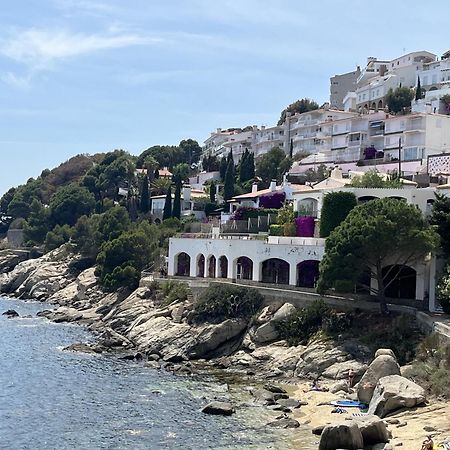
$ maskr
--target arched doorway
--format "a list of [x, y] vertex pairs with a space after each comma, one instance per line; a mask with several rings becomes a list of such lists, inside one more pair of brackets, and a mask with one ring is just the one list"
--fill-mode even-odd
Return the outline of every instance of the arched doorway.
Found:
[[221, 278], [227, 278], [228, 276], [228, 260], [226, 256], [221, 256], [219, 259], [219, 270], [218, 277]]
[[410, 267], [402, 265], [390, 265], [392, 266], [387, 266], [382, 269], [382, 274], [385, 287], [385, 296], [391, 298], [416, 299], [416, 271]]
[[237, 259], [236, 264], [236, 278], [239, 279], [252, 280], [253, 270], [253, 261], [249, 258], [245, 256], [242, 256]]
[[316, 282], [319, 276], [319, 261], [315, 260], [307, 260], [301, 262], [297, 264], [297, 286], [301, 287], [312, 288], [316, 287]]
[[372, 102], [371, 109], [374, 110], [376, 109], [376, 103], [374, 102]]
[[405, 201], [407, 200], [403, 197], [397, 196], [391, 196], [387, 198], [398, 200]]
[[276, 258], [272, 258], [267, 260], [262, 263], [262, 282], [264, 283], [285, 284], [289, 284], [289, 263], [283, 260]]
[[213, 255], [209, 257], [208, 262], [208, 277], [211, 278], [215, 278], [216, 276], [216, 259]]
[[361, 196], [357, 198], [358, 203], [365, 203], [365, 202], [378, 199], [378, 197], [374, 196]]
[[197, 269], [196, 276], [199, 277], [204, 277], [205, 275], [205, 258], [203, 254], [200, 254], [197, 258]]
[[190, 274], [190, 267], [191, 259], [189, 255], [184, 252], [183, 252], [176, 256], [176, 270], [175, 275], [178, 276], [189, 276]]
[[378, 109], [382, 109], [383, 108], [383, 104], [382, 100], [379, 100], [378, 105]]

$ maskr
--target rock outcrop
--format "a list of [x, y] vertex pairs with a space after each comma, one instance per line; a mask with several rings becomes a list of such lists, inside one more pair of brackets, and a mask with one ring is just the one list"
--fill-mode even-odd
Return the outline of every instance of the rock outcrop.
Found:
[[235, 411], [231, 403], [228, 402], [214, 401], [202, 408], [202, 412], [207, 414], [228, 416], [232, 415]]
[[357, 424], [352, 421], [347, 424], [328, 425], [323, 428], [321, 435], [319, 446], [319, 450], [335, 450], [340, 449], [357, 450], [365, 448], [362, 434]]

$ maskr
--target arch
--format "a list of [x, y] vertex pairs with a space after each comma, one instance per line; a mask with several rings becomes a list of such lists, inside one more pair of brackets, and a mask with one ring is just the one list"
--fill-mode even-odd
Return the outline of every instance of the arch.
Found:
[[191, 260], [190, 256], [186, 253], [182, 252], [175, 256], [175, 269], [176, 267], [175, 275], [178, 276], [190, 276], [190, 268]]
[[363, 203], [369, 201], [378, 199], [378, 197], [374, 196], [365, 195], [363, 196], [358, 197], [358, 203]]
[[371, 107], [371, 109], [375, 110], [376, 108], [376, 103], [374, 102], [372, 102]]
[[383, 104], [382, 100], [379, 100], [378, 105], [378, 109], [382, 109], [383, 108]]
[[214, 255], [210, 255], [208, 258], [207, 271], [207, 276], [210, 278], [216, 278], [216, 259]]
[[306, 260], [297, 264], [297, 286], [302, 287], [311, 288], [315, 288], [317, 280], [319, 276], [319, 260]]
[[289, 284], [289, 273], [290, 267], [289, 263], [281, 259], [275, 258], [271, 258], [262, 262], [262, 282], [264, 283], [285, 284]]
[[416, 271], [411, 267], [403, 265], [392, 265], [382, 268], [382, 274], [385, 287], [385, 296], [391, 298], [414, 299], [416, 298], [416, 277], [417, 279]]
[[158, 218], [157, 217], [154, 221], [154, 223], [158, 225], [161, 224], [161, 220]]
[[314, 198], [310, 197], [308, 197], [298, 201], [297, 206], [298, 214], [301, 215], [308, 216], [317, 217], [318, 211], [318, 200]]
[[219, 265], [218, 269], [219, 273], [217, 274], [219, 278], [227, 278], [228, 276], [228, 260], [226, 256], [225, 255], [221, 255], [219, 259]]
[[430, 91], [428, 92], [437, 90], [439, 89], [435, 86], [433, 86], [428, 90]]
[[253, 261], [249, 258], [245, 256], [242, 256], [236, 259], [236, 278], [239, 279], [252, 280], [253, 278]]
[[389, 196], [388, 198], [397, 200], [406, 201], [406, 198], [399, 196]]
[[201, 254], [197, 256], [196, 272], [196, 276], [199, 277], [204, 277], [205, 275], [205, 258], [203, 254]]

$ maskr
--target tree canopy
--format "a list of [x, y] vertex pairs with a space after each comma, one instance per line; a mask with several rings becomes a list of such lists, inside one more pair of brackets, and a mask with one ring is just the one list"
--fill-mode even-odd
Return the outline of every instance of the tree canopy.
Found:
[[433, 207], [432, 214], [430, 218], [430, 223], [435, 226], [435, 228], [440, 237], [440, 248], [442, 252], [445, 259], [450, 260], [450, 197], [445, 196], [437, 193]]
[[294, 114], [297, 113], [302, 113], [318, 109], [320, 105], [313, 100], [307, 98], [303, 98], [294, 102], [288, 106], [281, 113], [280, 118], [277, 124], [278, 126], [283, 124], [285, 121], [287, 112]]
[[385, 179], [375, 170], [370, 170], [363, 174], [365, 175], [357, 176], [353, 177], [350, 185], [351, 187], [368, 188], [401, 188], [402, 184], [401, 180], [397, 177], [392, 177]]
[[321, 293], [327, 289], [335, 286], [337, 282], [344, 280], [356, 285], [365, 271], [370, 269], [371, 277], [377, 280], [378, 287], [376, 293], [380, 302], [380, 309], [384, 314], [387, 310], [385, 291], [393, 280], [387, 281], [390, 274], [390, 270], [383, 272], [384, 267], [404, 267], [413, 263], [419, 258], [423, 257], [437, 246], [438, 237], [435, 231], [427, 224], [420, 211], [415, 206], [396, 199], [385, 198], [369, 201], [354, 208], [340, 225], [332, 231], [326, 242], [325, 255], [320, 265], [320, 275], [318, 289]]
[[390, 112], [395, 114], [403, 111], [406, 109], [411, 107], [411, 102], [415, 95], [414, 90], [406, 87], [399, 87], [394, 90], [390, 88], [386, 96], [386, 103]]
[[282, 149], [278, 147], [274, 147], [268, 152], [260, 157], [256, 164], [256, 173], [263, 181], [268, 182], [275, 179], [280, 182], [285, 172], [289, 170], [292, 164], [292, 160], [288, 157]]

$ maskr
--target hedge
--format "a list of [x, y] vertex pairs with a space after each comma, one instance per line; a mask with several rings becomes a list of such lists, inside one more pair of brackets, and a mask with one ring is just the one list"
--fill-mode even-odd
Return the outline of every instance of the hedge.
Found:
[[350, 192], [331, 192], [324, 197], [324, 200], [321, 213], [320, 228], [320, 237], [328, 237], [333, 230], [346, 218], [349, 213], [357, 204], [356, 196]]

